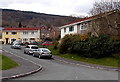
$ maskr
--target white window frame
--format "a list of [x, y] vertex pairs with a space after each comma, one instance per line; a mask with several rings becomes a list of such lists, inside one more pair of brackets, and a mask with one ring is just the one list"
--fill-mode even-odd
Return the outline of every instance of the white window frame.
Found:
[[[12, 35], [17, 35], [17, 32], [11, 32]], [[14, 33], [16, 34], [13, 34]]]
[[86, 30], [87, 28], [88, 23], [87, 25], [87, 23], [84, 23], [80, 24], [80, 30]]
[[66, 28], [64, 28], [64, 33], [66, 33]]
[[[74, 30], [74, 26], [70, 26], [69, 28], [69, 32], [73, 32]], [[70, 29], [73, 28], [72, 30]]]
[[24, 35], [28, 35], [28, 32], [26, 31], [23, 32]]

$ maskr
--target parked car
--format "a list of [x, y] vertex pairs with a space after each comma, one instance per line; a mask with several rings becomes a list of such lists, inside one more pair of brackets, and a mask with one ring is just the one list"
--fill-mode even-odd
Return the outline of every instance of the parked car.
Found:
[[36, 56], [40, 58], [44, 57], [51, 58], [52, 56], [52, 54], [50, 50], [46, 48], [39, 48], [38, 50], [33, 52], [33, 56]]
[[52, 42], [48, 41], [45, 42], [41, 44], [44, 46], [48, 46], [52, 45]]
[[33, 54], [34, 51], [37, 51], [38, 47], [37, 45], [27, 45], [24, 50], [24, 53], [27, 54]]
[[11, 46], [11, 48], [16, 49], [21, 49], [21, 45], [17, 43], [13, 43]]

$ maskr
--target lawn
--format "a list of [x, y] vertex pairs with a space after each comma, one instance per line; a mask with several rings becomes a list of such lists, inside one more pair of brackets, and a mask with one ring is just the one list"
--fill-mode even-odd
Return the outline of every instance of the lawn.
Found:
[[119, 59], [119, 58], [112, 57], [98, 58], [100, 59], [90, 58], [81, 57], [80, 55], [76, 54], [61, 54], [58, 52], [59, 51], [52, 48], [54, 47], [50, 47], [48, 48], [52, 51], [53, 55], [56, 55], [61, 57], [70, 59], [79, 61], [88, 63], [101, 65], [113, 67], [120, 67], [119, 63], [118, 65]]
[[17, 67], [18, 66], [20, 65], [18, 64], [14, 61], [8, 57], [1, 54], [0, 55], [0, 70], [5, 70]]

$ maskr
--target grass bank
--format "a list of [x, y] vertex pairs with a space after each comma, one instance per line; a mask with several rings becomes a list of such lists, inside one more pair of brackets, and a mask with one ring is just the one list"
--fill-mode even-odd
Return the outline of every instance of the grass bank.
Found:
[[120, 67], [119, 62], [120, 61], [119, 58], [112, 57], [98, 58], [100, 59], [90, 58], [81, 57], [80, 55], [76, 54], [68, 54], [70, 53], [64, 54], [60, 54], [58, 50], [53, 49], [52, 45], [51, 47], [48, 48], [52, 51], [53, 55], [56, 55], [61, 57], [70, 59], [79, 61], [88, 63], [101, 65], [113, 67]]
[[0, 70], [5, 70], [17, 67], [18, 66], [20, 65], [8, 57], [1, 54], [0, 55]]

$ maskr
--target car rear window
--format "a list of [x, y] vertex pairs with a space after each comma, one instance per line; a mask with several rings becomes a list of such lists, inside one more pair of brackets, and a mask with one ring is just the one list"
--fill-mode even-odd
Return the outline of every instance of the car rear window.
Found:
[[41, 51], [45, 52], [51, 52], [49, 50], [45, 49]]
[[38, 49], [38, 47], [36, 46], [32, 46], [31, 49]]

